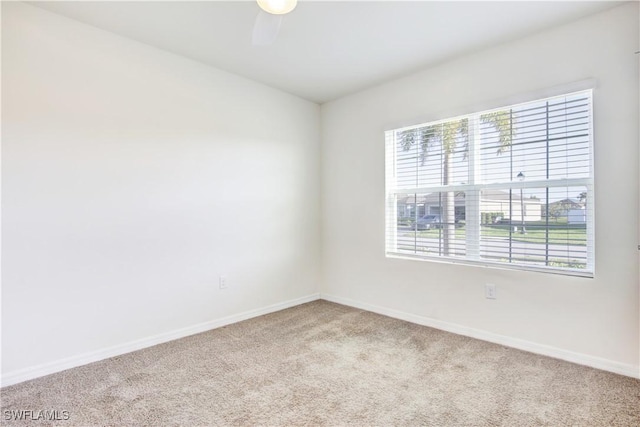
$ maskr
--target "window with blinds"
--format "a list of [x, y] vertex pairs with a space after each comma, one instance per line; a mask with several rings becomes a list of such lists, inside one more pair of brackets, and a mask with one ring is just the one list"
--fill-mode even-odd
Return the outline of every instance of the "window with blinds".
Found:
[[386, 135], [386, 252], [388, 256], [411, 257], [590, 276], [594, 273], [592, 92], [588, 90], [454, 118], [387, 131]]

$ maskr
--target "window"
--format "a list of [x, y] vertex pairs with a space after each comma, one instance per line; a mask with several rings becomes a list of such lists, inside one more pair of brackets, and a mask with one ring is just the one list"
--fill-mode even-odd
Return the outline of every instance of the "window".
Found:
[[592, 102], [591, 90], [480, 112], [465, 116], [386, 131], [386, 256], [411, 257], [590, 276], [594, 270]]

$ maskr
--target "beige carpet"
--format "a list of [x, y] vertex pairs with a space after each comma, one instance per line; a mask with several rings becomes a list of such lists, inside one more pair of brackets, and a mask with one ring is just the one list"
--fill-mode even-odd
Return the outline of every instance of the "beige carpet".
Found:
[[331, 425], [386, 426], [390, 425], [481, 426], [573, 425], [578, 426], [640, 426], [640, 380], [625, 377], [456, 335], [323, 301], [317, 301], [280, 312], [2, 389], [2, 424], [20, 426], [49, 424], [44, 422], [6, 421], [7, 410], [68, 411], [69, 420], [55, 423], [68, 426], [87, 425], [235, 425], [250, 426]]

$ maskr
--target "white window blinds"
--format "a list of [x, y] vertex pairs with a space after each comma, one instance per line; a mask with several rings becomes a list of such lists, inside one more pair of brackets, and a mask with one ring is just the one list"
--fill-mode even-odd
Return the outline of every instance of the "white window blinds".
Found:
[[560, 96], [386, 132], [386, 255], [434, 259], [591, 276], [594, 270], [592, 100], [591, 90]]

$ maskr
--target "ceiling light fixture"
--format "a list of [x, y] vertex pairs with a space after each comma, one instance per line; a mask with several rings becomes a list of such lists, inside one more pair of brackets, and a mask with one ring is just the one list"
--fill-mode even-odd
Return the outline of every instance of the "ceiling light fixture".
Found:
[[295, 8], [297, 4], [297, 0], [256, 0], [261, 9], [271, 14], [278, 15], [285, 14], [291, 12]]

